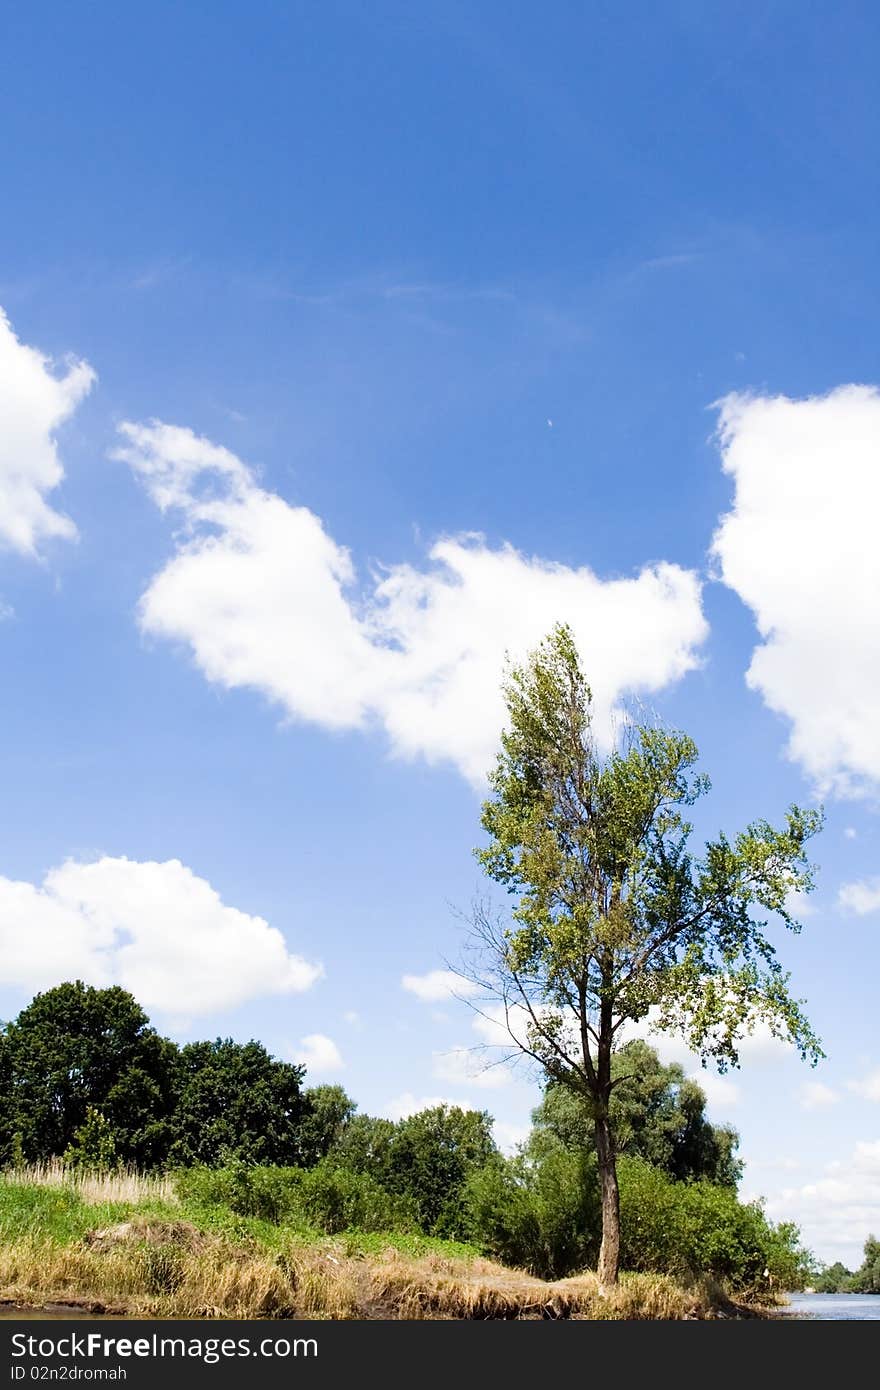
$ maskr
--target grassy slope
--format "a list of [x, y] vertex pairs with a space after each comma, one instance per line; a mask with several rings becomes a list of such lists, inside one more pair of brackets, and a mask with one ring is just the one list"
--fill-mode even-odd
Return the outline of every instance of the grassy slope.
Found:
[[611, 1298], [600, 1298], [593, 1274], [549, 1283], [490, 1262], [466, 1245], [418, 1236], [351, 1232], [333, 1239], [308, 1228], [280, 1225], [176, 1201], [168, 1187], [149, 1186], [113, 1201], [100, 1189], [77, 1191], [64, 1184], [23, 1183], [0, 1176], [0, 1299], [42, 1306], [50, 1302], [78, 1301], [144, 1316], [269, 1318], [276, 1317], [381, 1318], [506, 1317], [671, 1318], [714, 1316], [720, 1301], [705, 1290], [685, 1290], [663, 1275], [626, 1276]]

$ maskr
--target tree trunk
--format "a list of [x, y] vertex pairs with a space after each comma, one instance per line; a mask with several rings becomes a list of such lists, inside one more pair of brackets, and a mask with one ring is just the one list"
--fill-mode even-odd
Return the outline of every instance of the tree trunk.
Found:
[[606, 1114], [596, 1117], [595, 1132], [601, 1190], [602, 1234], [597, 1274], [601, 1291], [615, 1286], [618, 1280], [620, 1245], [620, 1216], [619, 1193], [616, 1168], [616, 1158], [608, 1118]]

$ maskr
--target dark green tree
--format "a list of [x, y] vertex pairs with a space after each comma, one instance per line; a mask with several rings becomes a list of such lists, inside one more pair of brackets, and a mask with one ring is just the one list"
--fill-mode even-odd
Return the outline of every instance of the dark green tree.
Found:
[[30, 1162], [62, 1156], [87, 1122], [90, 1111], [99, 1112], [112, 1130], [116, 1156], [120, 1162], [145, 1167], [161, 1164], [167, 1155], [175, 1100], [176, 1046], [152, 1029], [146, 1015], [131, 995], [119, 987], [97, 989], [78, 981], [65, 983], [38, 995], [4, 1030], [0, 1050], [0, 1162], [9, 1162], [16, 1134], [23, 1158]]
[[627, 1024], [652, 1017], [660, 1028], [677, 1032], [695, 1052], [724, 1068], [738, 1064], [737, 1040], [760, 1021], [813, 1062], [822, 1053], [798, 1002], [792, 996], [766, 929], [769, 915], [798, 932], [788, 905], [793, 892], [813, 887], [805, 845], [821, 826], [821, 813], [791, 807], [782, 830], [757, 820], [732, 840], [722, 833], [695, 857], [689, 847], [692, 828], [684, 812], [708, 787], [707, 778], [693, 774], [698, 752], [688, 735], [645, 724], [626, 725], [616, 747], [606, 754], [594, 734], [592, 700], [570, 629], [559, 625], [522, 668], [512, 670], [505, 686], [508, 721], [481, 821], [489, 842], [477, 853], [484, 870], [515, 899], [509, 916], [478, 908], [474, 918], [473, 952], [462, 971], [502, 1006], [513, 1046], [537, 1063], [548, 1078], [577, 1092], [591, 1110], [601, 1187], [603, 1236], [597, 1272], [603, 1288], [617, 1281], [620, 1255], [620, 1211], [611, 1107], [613, 1092], [612, 1057]]
[[498, 1151], [491, 1134], [492, 1118], [487, 1112], [467, 1111], [456, 1106], [440, 1105], [407, 1117], [397, 1124], [391, 1141], [385, 1182], [391, 1191], [414, 1201], [420, 1227], [425, 1231], [443, 1235], [457, 1235], [462, 1219], [461, 1198], [464, 1185], [470, 1173], [498, 1157]]
[[364, 1114], [354, 1114], [344, 1127], [328, 1153], [328, 1161], [335, 1166], [345, 1168], [358, 1173], [368, 1173], [384, 1186], [388, 1186], [391, 1167], [391, 1154], [397, 1127], [393, 1121]]
[[302, 1116], [299, 1123], [299, 1138], [300, 1160], [304, 1166], [311, 1167], [325, 1157], [333, 1147], [339, 1144], [357, 1109], [356, 1104], [339, 1084], [325, 1084], [307, 1089], [304, 1094]]
[[274, 1059], [259, 1042], [216, 1041], [189, 1043], [180, 1050], [173, 1138], [169, 1153], [170, 1164], [184, 1166], [199, 1164], [218, 1166], [235, 1159], [248, 1163], [291, 1165], [301, 1163], [300, 1128], [306, 1108], [301, 1087], [304, 1067]]
[[[618, 1155], [625, 1154], [642, 1158], [677, 1180], [703, 1180], [735, 1188], [742, 1177], [742, 1163], [737, 1159], [738, 1135], [730, 1126], [715, 1126], [705, 1117], [706, 1095], [697, 1082], [686, 1077], [680, 1064], [662, 1064], [654, 1048], [642, 1040], [633, 1040], [612, 1055], [611, 1075], [614, 1087], [609, 1106], [609, 1117]], [[582, 1096], [568, 1087], [550, 1081], [541, 1104], [533, 1113], [533, 1128], [528, 1150], [534, 1157], [554, 1143], [576, 1152], [594, 1148], [594, 1128], [590, 1109]]]

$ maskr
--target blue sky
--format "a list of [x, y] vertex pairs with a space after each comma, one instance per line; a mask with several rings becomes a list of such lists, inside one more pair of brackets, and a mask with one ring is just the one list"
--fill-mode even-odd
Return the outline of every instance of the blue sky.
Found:
[[864, 1236], [880, 1226], [880, 1058], [874, 1013], [880, 965], [877, 804], [880, 780], [876, 528], [880, 423], [876, 342], [880, 16], [869, 3], [572, 5], [214, 4], [17, 6], [3, 17], [0, 303], [0, 631], [0, 1017], [64, 974], [128, 983], [175, 1036], [256, 1035], [281, 1056], [311, 1055], [310, 1080], [340, 1079], [367, 1112], [394, 1113], [434, 1096], [489, 1107], [507, 1143], [524, 1127], [539, 1091], [526, 1076], [468, 1075], [474, 1018], [427, 976], [461, 948], [457, 914], [482, 887], [475, 861], [482, 768], [497, 736], [501, 650], [521, 653], [559, 616], [572, 621], [603, 712], [634, 697], [694, 734], [714, 786], [697, 819], [705, 834], [822, 799], [828, 822], [814, 853], [822, 869], [801, 937], [780, 944], [829, 1056], [815, 1073], [756, 1036], [738, 1074], [707, 1082], [714, 1116], [740, 1128], [748, 1194], [764, 1194], [773, 1216], [798, 1218], [819, 1255], [856, 1261]]

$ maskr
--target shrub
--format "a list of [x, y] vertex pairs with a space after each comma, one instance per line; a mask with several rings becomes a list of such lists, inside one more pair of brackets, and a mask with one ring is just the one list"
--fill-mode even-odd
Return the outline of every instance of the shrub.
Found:
[[470, 1235], [489, 1255], [545, 1278], [561, 1278], [594, 1262], [598, 1251], [600, 1218], [596, 1168], [593, 1156], [559, 1149], [547, 1155], [539, 1165], [529, 1165], [519, 1160], [488, 1165], [470, 1177], [465, 1190], [465, 1204], [470, 1216]]
[[252, 1166], [237, 1162], [221, 1169], [203, 1168], [184, 1170], [177, 1177], [178, 1192], [183, 1199], [202, 1206], [226, 1208], [237, 1215], [258, 1218], [275, 1223], [288, 1223], [310, 1226], [332, 1235], [351, 1228], [364, 1231], [417, 1229], [413, 1203], [404, 1196], [390, 1193], [366, 1173], [357, 1173], [323, 1161], [310, 1169]]
[[798, 1229], [791, 1225], [771, 1226], [758, 1203], [742, 1204], [731, 1189], [704, 1182], [676, 1183], [641, 1160], [622, 1158], [619, 1163], [621, 1199], [622, 1266], [628, 1270], [665, 1272], [683, 1280], [711, 1276], [737, 1288], [766, 1287], [764, 1269], [768, 1269], [777, 1287], [802, 1287], [808, 1257], [798, 1246]]
[[298, 1214], [302, 1210], [301, 1190], [305, 1174], [304, 1169], [249, 1165], [242, 1162], [233, 1162], [222, 1168], [199, 1167], [181, 1170], [176, 1179], [178, 1193], [182, 1198], [203, 1206], [224, 1206], [237, 1215], [255, 1217], [277, 1224]]
[[417, 1229], [416, 1213], [413, 1201], [404, 1194], [391, 1194], [367, 1173], [358, 1173], [322, 1162], [303, 1174], [300, 1190], [301, 1212], [310, 1223], [331, 1234], [351, 1229], [365, 1231], [398, 1230], [408, 1231]]

